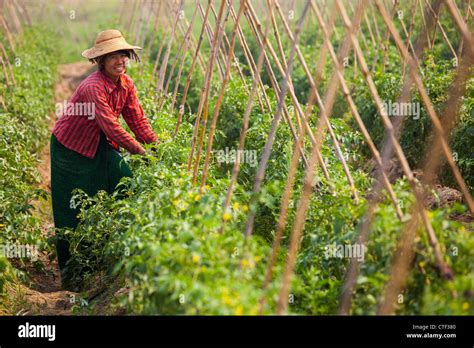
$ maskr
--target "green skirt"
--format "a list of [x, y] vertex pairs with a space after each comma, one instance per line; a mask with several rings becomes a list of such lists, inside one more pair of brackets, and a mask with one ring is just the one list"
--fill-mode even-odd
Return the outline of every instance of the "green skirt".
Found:
[[[111, 194], [122, 177], [131, 177], [132, 173], [129, 167], [118, 152], [107, 142], [105, 135], [101, 132], [99, 145], [95, 157], [91, 159], [65, 147], [58, 141], [54, 134], [51, 136], [51, 184], [52, 202], [54, 222], [56, 228], [69, 228], [74, 229], [78, 224], [77, 214], [79, 213], [79, 209], [73, 209], [70, 202], [72, 195], [72, 191], [77, 188], [81, 189], [91, 196], [95, 195], [99, 190], [104, 190]], [[70, 257], [68, 240], [58, 239], [56, 246], [59, 266], [62, 272], [65, 268]]]

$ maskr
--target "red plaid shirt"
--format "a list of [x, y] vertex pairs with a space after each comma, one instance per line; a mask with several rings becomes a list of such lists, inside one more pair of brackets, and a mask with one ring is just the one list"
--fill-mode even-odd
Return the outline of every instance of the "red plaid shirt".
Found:
[[[67, 105], [69, 109], [63, 110], [53, 129], [53, 133], [62, 145], [87, 157], [94, 158], [100, 141], [100, 130], [105, 134], [108, 140], [119, 145], [133, 154], [143, 153], [145, 149], [137, 142], [146, 143], [152, 143], [158, 140], [148, 121], [138, 100], [135, 87], [131, 78], [124, 74], [120, 76], [117, 84], [100, 71], [96, 71], [87, 77], [77, 88]], [[119, 114], [122, 114], [127, 124], [135, 135], [138, 142], [123, 129], [118, 120]]]

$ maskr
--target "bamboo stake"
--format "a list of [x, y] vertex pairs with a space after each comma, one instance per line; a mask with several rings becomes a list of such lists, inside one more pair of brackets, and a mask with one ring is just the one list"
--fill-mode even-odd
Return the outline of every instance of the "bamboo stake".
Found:
[[16, 83], [13, 72], [7, 53], [3, 44], [0, 41], [0, 48], [2, 52], [8, 67], [10, 74], [13, 86], [17, 85], [16, 84]]
[[[203, 74], [205, 73], [205, 66], [204, 59], [199, 49], [198, 52], [198, 65], [200, 69]], [[192, 31], [190, 36], [192, 47], [196, 48], [197, 46], [197, 44], [195, 40], [193, 32]], [[184, 26], [185, 24], [188, 28], [189, 27], [189, 23], [187, 21], [186, 17], [184, 17]], [[183, 33], [184, 31], [182, 27], [182, 25], [179, 25], [181, 32]], [[199, 0], [196, 1], [199, 3]], [[181, 23], [182, 22], [178, 23], [181, 24]]]
[[184, 112], [184, 107], [186, 98], [190, 85], [192, 74], [196, 65], [199, 52], [202, 42], [208, 16], [210, 11], [210, 7], [212, 0], [210, 0], [206, 9], [205, 17], [204, 17], [199, 38], [196, 47], [190, 71], [188, 73], [187, 79], [184, 91], [183, 93], [179, 110], [178, 118], [174, 134], [173, 139], [175, 138], [179, 130]]
[[[360, 30], [359, 33], [359, 35], [362, 39], [362, 41], [366, 50], [369, 51], [369, 47], [368, 42], [363, 32], [363, 30]], [[350, 10], [352, 11], [352, 12], [351, 16], [354, 12], [354, 8], [351, 2], [348, 2]], [[354, 63], [353, 65], [355, 69], [356, 65], [355, 60], [354, 59]], [[366, 13], [364, 13], [364, 21], [366, 17]]]
[[[435, 47], [436, 39], [436, 35], [438, 26], [436, 26], [433, 28], [433, 32], [431, 40], [431, 47], [433, 48]], [[438, 21], [439, 20], [437, 16], [435, 16], [435, 19]], [[428, 2], [427, 4], [425, 0], [425, 4], [429, 5], [428, 4]]]
[[407, 29], [402, 15], [399, 19], [403, 30], [408, 43], [408, 46], [411, 50], [413, 54], [413, 56], [418, 67], [420, 67], [417, 55], [411, 41], [410, 35]]
[[[382, 72], [385, 72], [385, 69], [388, 51], [390, 34], [388, 33], [387, 32], [384, 40], [382, 44], [383, 46], [383, 51], [382, 68]], [[397, 6], [398, 6], [399, 2], [399, 0], [395, 0], [391, 11], [391, 19], [395, 15]]]
[[[293, 86], [291, 82], [291, 77], [289, 77], [288, 84], [289, 82], [288, 88], [293, 104], [296, 110], [296, 118], [298, 127], [301, 131], [302, 126], [300, 122], [303, 114], [300, 104], [295, 94]], [[249, 10], [247, 19], [258, 41], [260, 40], [258, 32], [256, 28], [261, 28], [261, 26], [249, 2]], [[321, 154], [318, 149], [318, 160], [324, 175], [328, 182], [329, 188], [334, 195], [334, 187], [331, 180], [324, 161]], [[270, 42], [266, 44], [281, 74], [285, 79], [285, 70], [279, 60]], [[279, 88], [268, 58], [265, 52], [265, 60], [268, 72], [274, 86], [275, 91], [279, 94]], [[292, 127], [291, 121], [289, 117], [287, 117], [287, 121], [289, 124], [296, 143], [298, 137]], [[312, 142], [314, 143], [314, 137], [310, 128], [306, 123], [305, 126]], [[256, 24], [252, 23], [252, 19], [255, 20]], [[282, 108], [285, 114], [286, 108]]]
[[[175, 104], [180, 83], [183, 69], [186, 57], [186, 54], [184, 54], [183, 53], [181, 60], [174, 88], [171, 105], [170, 114], [173, 114]], [[186, 53], [189, 51], [191, 44], [191, 40], [188, 38], [186, 45], [185, 50]]]
[[[239, 76], [247, 93], [251, 92], [250, 91], [247, 83], [242, 70], [240, 63], [234, 53], [233, 58], [233, 63], [237, 70]], [[266, 112], [264, 110], [263, 102], [260, 94], [257, 94], [258, 101], [262, 112]], [[229, 48], [230, 48], [230, 44], [225, 31], [223, 33], [224, 40]], [[211, 11], [212, 9], [214, 14], [215, 12], [211, 6]], [[229, 7], [229, 0], [227, 0], [228, 4]], [[232, 74], [230, 78], [231, 80], [232, 78]]]
[[16, 0], [11, 0], [12, 7], [15, 9], [15, 13], [16, 12], [19, 19], [19, 21], [22, 25], [24, 24], [28, 25], [28, 23], [25, 15], [22, 8], [19, 5]]
[[181, 0], [178, 7], [174, 24], [171, 31], [169, 40], [168, 41], [167, 49], [166, 49], [164, 58], [159, 71], [157, 84], [156, 91], [159, 95], [162, 92], [165, 75], [167, 68], [169, 56], [170, 56], [171, 48], [173, 41], [176, 29], [176, 27], [180, 17], [180, 12], [182, 9], [184, 4], [184, 0]]
[[[306, 214], [309, 204], [309, 199], [312, 193], [312, 184], [317, 163], [316, 158], [317, 151], [322, 145], [327, 123], [323, 119], [329, 117], [334, 104], [338, 85], [338, 79], [334, 71], [331, 80], [327, 89], [324, 102], [325, 108], [320, 110], [320, 117], [316, 129], [316, 142], [312, 150], [308, 168], [306, 168], [302, 191], [296, 212], [293, 228], [290, 237], [290, 242], [288, 254], [283, 276], [282, 284], [277, 305], [277, 313], [282, 314], [286, 311], [288, 303], [287, 299], [296, 258], [299, 247], [301, 234], [304, 227]], [[351, 28], [353, 35], [358, 32], [361, 19], [366, 6], [366, 0], [360, 0], [357, 5]], [[340, 56], [346, 56], [350, 48], [350, 41], [347, 36], [340, 49]], [[314, 3], [313, 10], [319, 19], [317, 6]]]
[[0, 103], [2, 106], [5, 112], [9, 111], [7, 109], [7, 107], [4, 101], [3, 96], [0, 95]]
[[[470, 10], [471, 10], [470, 6], [471, 2], [471, 0], [469, 0], [467, 4], [467, 7], [465, 19], [464, 21], [468, 24], [469, 18], [472, 14]], [[463, 38], [461, 38], [460, 43], [458, 49], [458, 55], [462, 55], [463, 50], [463, 46], [464, 42]]]
[[[185, 44], [183, 54], [181, 55], [180, 64], [177, 76], [175, 80], [175, 86], [172, 99], [170, 114], [172, 114], [174, 110], [174, 106], [176, 99], [178, 89], [181, 78], [182, 71], [187, 53], [190, 47], [191, 43], [190, 36], [190, 32], [192, 35], [192, 27], [193, 27], [197, 11], [197, 7], [193, 14], [191, 23], [187, 23], [185, 16], [183, 18], [187, 24], [188, 28], [183, 36], [183, 40], [175, 57], [169, 77], [167, 81], [164, 94], [166, 95], [171, 81], [179, 53], [182, 49], [182, 45]], [[164, 100], [163, 98], [160, 103], [160, 111], [163, 104]]]
[[[222, 63], [219, 64], [219, 68], [221, 69], [222, 74], [222, 78], [223, 80], [225, 74], [224, 70], [225, 62], [225, 58], [228, 55], [224, 42], [228, 42], [226, 34], [224, 29], [223, 34], [223, 42], [221, 46], [219, 48], [219, 54], [218, 56], [222, 62]], [[216, 21], [217, 19], [217, 15], [213, 5], [211, 5], [211, 11], [215, 19]], [[209, 31], [212, 36], [212, 31], [213, 31], [211, 26], [209, 26]], [[232, 72], [231, 75], [232, 77]]]
[[[354, 181], [351, 174], [346, 161], [343, 154], [338, 140], [337, 139], [330, 123], [327, 120], [328, 131], [332, 140], [334, 144], [337, 156], [341, 162], [345, 174], [352, 192], [355, 202], [358, 203], [359, 199], [357, 191], [355, 187]], [[315, 82], [312, 77], [311, 73], [307, 65], [303, 55], [300, 50], [298, 46], [296, 46], [296, 51], [298, 58], [302, 65], [306, 75], [310, 83], [311, 88], [315, 90], [316, 95], [316, 99], [320, 108], [324, 108], [323, 103], [317, 89]], [[293, 36], [291, 32], [288, 24], [280, 8], [277, 0], [275, 0], [275, 4], [278, 12], [283, 23], [288, 36], [290, 37], [290, 40], [294, 40]], [[303, 122], [306, 128], [310, 129], [308, 122]], [[283, 57], [283, 63], [286, 67], [286, 64]], [[311, 131], [309, 131], [310, 135], [314, 138]], [[278, 36], [278, 31], [274, 33]], [[279, 39], [276, 41], [280, 41]]]
[[379, 27], [377, 21], [377, 17], [374, 10], [374, 6], [372, 1], [369, 1], [369, 3], [372, 15], [372, 19], [374, 23], [375, 32], [377, 39], [378, 42], [382, 42], [382, 37], [380, 33]]
[[6, 34], [7, 40], [9, 44], [11, 51], [12, 49], [13, 54], [16, 54], [11, 33], [5, 20], [2, 14], [0, 14], [0, 20], [3, 28]]
[[[407, 41], [406, 45], [410, 44], [411, 46], [411, 37], [413, 32], [416, 16], [417, 8], [418, 8], [417, 4], [419, 0], [414, 0], [413, 3], [410, 13], [411, 15], [411, 19], [407, 37]], [[403, 71], [402, 75], [405, 76], [406, 67], [406, 63], [407, 62], [403, 61]]]
[[[391, 277], [385, 289], [383, 301], [378, 310], [378, 314], [392, 314], [395, 308], [394, 304], [394, 300], [397, 295], [405, 286], [414, 252], [412, 248], [416, 231], [418, 226], [418, 221], [412, 218], [408, 226], [404, 230], [402, 234], [402, 239], [396, 254], [392, 267]], [[451, 88], [450, 95], [444, 106], [445, 116], [443, 119], [443, 126], [447, 127], [447, 135], [449, 138], [450, 133], [449, 131], [454, 127], [459, 103], [465, 92], [466, 82], [470, 75], [469, 71], [474, 64], [474, 48], [467, 51], [465, 56], [458, 68], [456, 78]], [[443, 151], [443, 138], [434, 137], [432, 141], [434, 147], [434, 153], [431, 152], [433, 147], [430, 147], [430, 154], [426, 153], [425, 162], [423, 169], [425, 174], [425, 184], [431, 184], [434, 177], [441, 165], [441, 161], [440, 156]], [[466, 28], [464, 23], [457, 12], [455, 4], [446, 2], [448, 8], [461, 31]], [[439, 246], [430, 241], [433, 248], [439, 248]], [[388, 20], [387, 26], [393, 25]]]
[[[141, 42], [141, 47], [146, 47], [146, 43], [148, 38], [150, 35], [150, 24], [152, 21], [152, 17], [154, 17], [155, 13], [159, 13], [155, 10], [155, 0], [150, 0], [150, 5], [148, 11], [146, 23]], [[155, 27], [157, 20], [156, 15], [153, 21], [154, 23], [153, 28]], [[158, 1], [157, 7], [160, 7], [161, 3], [162, 2]], [[150, 37], [153, 38], [154, 36]]]
[[135, 0], [133, 6], [132, 11], [129, 22], [126, 29], [127, 33], [129, 33], [132, 27], [133, 20], [135, 15], [136, 9], [139, 2], [139, 0]]
[[[259, 45], [262, 39], [260, 36], [261, 34], [261, 26], [255, 16], [249, 11], [244, 12], [244, 13], [256, 39]], [[264, 51], [264, 57], [266, 65], [267, 72], [270, 78], [271, 83], [274, 90], [277, 95], [280, 94], [280, 88], [267, 55]], [[293, 138], [296, 144], [297, 142], [298, 136], [296, 131], [294, 127], [287, 109], [285, 104], [283, 107], [283, 115], [285, 119], [289, 126]], [[330, 178], [325, 164], [321, 155], [318, 160], [320, 160], [324, 175], [327, 180], [331, 190], [333, 191], [333, 185]], [[279, 66], [284, 77], [284, 71], [272, 47], [270, 42], [267, 42], [267, 46], [271, 48], [273, 58]], [[304, 164], [307, 165], [307, 161], [303, 149], [300, 149]], [[248, 4], [248, 9], [252, 10], [250, 2]], [[292, 89], [290, 86], [290, 92]], [[299, 104], [295, 104], [299, 107]], [[296, 121], [299, 121], [298, 117]], [[263, 91], [265, 89], [262, 87]]]
[[[146, 20], [144, 20], [145, 16], [145, 12], [147, 9], [147, 0], [143, 0], [143, 4], [141, 7], [140, 15], [139, 20], [137, 24], [135, 34], [135, 38], [134, 42], [141, 42], [141, 38], [143, 29], [145, 22], [145, 28], [148, 29], [150, 16], [152, 12], [152, 11], [151, 7], [148, 11], [148, 15]], [[152, 5], [152, 0], [150, 0], [150, 4]], [[143, 47], [143, 44], [140, 46]]]
[[[422, 101], [427, 109], [428, 115], [433, 123], [435, 133], [437, 137], [439, 137], [442, 144], [443, 153], [465, 198], [470, 211], [474, 213], [474, 202], [465, 182], [453, 158], [453, 155], [446, 140], [446, 133], [438, 117], [422, 81], [421, 77], [417, 74], [416, 69], [411, 69], [410, 73], [420, 94]], [[411, 65], [413, 62], [413, 58], [405, 50], [403, 43], [400, 39], [398, 32], [394, 34], [392, 34], [399, 50], [405, 60], [407, 60]], [[465, 26], [463, 28], [461, 23], [460, 29], [471, 43], [473, 42], [472, 37]], [[451, 11], [455, 11], [455, 8], [449, 0], [446, 4]], [[458, 19], [463, 23], [461, 17]], [[474, 50], [473, 45], [470, 50]]]
[[28, 10], [23, 1], [20, 0], [19, 3], [19, 5], [25, 16], [28, 26], [30, 26], [31, 28], [32, 24], [31, 18], [28, 11]]
[[[377, 43], [378, 43], [376, 47], [379, 45], [382, 45], [382, 51], [385, 44], [380, 34], [379, 28], [377, 22], [377, 16], [375, 11], [373, 5], [372, 1], [369, 1], [369, 5], [370, 15], [374, 24], [375, 31]], [[372, 69], [370, 70], [375, 70], [377, 65], [377, 63], [380, 57], [380, 50], [377, 50], [374, 58], [372, 62]]]
[[[262, 34], [261, 24], [258, 20], [251, 4], [248, 2], [247, 10], [245, 13], [248, 21], [256, 39], [260, 40], [258, 36]], [[274, 60], [277, 65], [279, 71], [284, 77], [284, 69], [279, 60], [270, 42], [268, 42], [267, 45]], [[273, 75], [272, 68], [266, 53], [265, 54], [265, 60], [267, 68], [269, 75]], [[296, 117], [297, 125], [299, 130], [301, 130], [301, 125], [299, 117]], [[290, 93], [293, 89], [290, 80]], [[295, 100], [293, 97], [295, 97], [293, 92], [292, 95], [292, 99]], [[295, 107], [298, 107], [300, 105], [297, 103], [296, 103]]]
[[[248, 94], [250, 92], [249, 88], [244, 76], [241, 65], [234, 53], [233, 57], [233, 61], [238, 73], [240, 78], [243, 83], [244, 87]], [[264, 112], [263, 105], [260, 94], [258, 94], [258, 100], [262, 110], [262, 112]], [[230, 47], [230, 44], [225, 31], [223, 32], [225, 41], [226, 42], [228, 47]], [[229, 0], [227, 0], [228, 2], [228, 7], [229, 5]]]
[[[272, 126], [263, 150], [263, 153], [259, 163], [254, 184], [248, 217], [245, 229], [245, 237], [248, 238], [252, 233], [255, 216], [255, 211], [257, 203], [257, 196], [260, 192], [264, 177], [266, 168], [270, 155], [279, 122], [281, 118], [283, 107], [285, 103], [285, 97], [290, 85], [289, 81], [293, 67], [293, 63], [296, 52], [296, 48], [303, 24], [310, 6], [310, 0], [307, 0], [301, 16], [298, 22], [295, 30], [294, 39], [292, 43], [291, 51], [285, 71], [283, 75], [284, 77], [278, 99], [278, 104], [275, 116], [272, 122]], [[296, 139], [295, 144], [299, 143]], [[248, 8], [251, 8], [250, 3]], [[269, 43], [266, 44], [270, 47]]]
[[273, 8], [269, 5], [269, 1], [267, 0], [267, 11], [269, 11], [269, 13], [271, 21], [275, 39], [276, 39], [278, 51], [279, 52], [281, 61], [285, 62], [286, 60], [284, 51], [281, 39], [279, 34], [278, 27], [275, 17], [273, 13]]
[[15, 27], [15, 31], [16, 33], [20, 33], [22, 32], [22, 28], [21, 23], [18, 16], [16, 12], [16, 10], [12, 2], [12, 0], [5, 0], [6, 7], [9, 12], [10, 16]]
[[[376, 47], [377, 46], [374, 34], [372, 28], [372, 27], [369, 20], [366, 11], [364, 14], [364, 19], [369, 32], [369, 35], [371, 39], [372, 45], [372, 47]], [[351, 2], [351, 8], [354, 13], [355, 11], [353, 7]]]
[[421, 18], [422, 16], [422, 22], [424, 27], [424, 31], [426, 34], [428, 43], [428, 47], [431, 51], [432, 48], [431, 41], [430, 42], [429, 32], [427, 29], [427, 25], [425, 17], [425, 13], [424, 13], [422, 1], [419, 1], [418, 3], [420, 8]]
[[[264, 57], [268, 74], [273, 88], [276, 94], [280, 94], [280, 89], [277, 82], [276, 78], [270, 63], [266, 52], [264, 52]], [[259, 45], [261, 41], [257, 28], [256, 30], [257, 24], [253, 22], [253, 17], [248, 13], [250, 12], [246, 10], [244, 13], [256, 39]], [[283, 111], [285, 120], [288, 124], [293, 138], [297, 143], [298, 136], [296, 131], [294, 127], [287, 109], [285, 104]], [[264, 97], [267, 103], [267, 108], [271, 109], [270, 103], [266, 94], [265, 89], [261, 80], [260, 76], [254, 75], [254, 79], [256, 76], [260, 81]], [[306, 166], [307, 162], [303, 150], [301, 150], [303, 161]], [[330, 181], [329, 174], [326, 169], [325, 175], [329, 183]], [[252, 5], [247, 2], [248, 7]], [[259, 28], [261, 27], [259, 22], [258, 24]], [[266, 45], [270, 45], [269, 41]], [[321, 156], [321, 161], [323, 161], [322, 158]], [[248, 54], [251, 56], [251, 53]], [[253, 58], [250, 59], [253, 61]]]
[[[351, 297], [355, 287], [356, 281], [359, 271], [359, 263], [351, 259], [348, 271], [346, 273], [345, 282], [342, 291], [339, 312], [339, 314], [349, 314], [351, 303]], [[366, 214], [360, 225], [357, 243], [358, 243], [364, 246], [368, 239], [370, 226], [373, 219], [375, 208], [380, 192], [379, 180], [377, 180], [372, 191], [373, 193], [371, 199], [369, 199]], [[429, 41], [425, 36], [426, 32], [429, 32], [434, 25], [434, 21], [430, 20], [429, 24], [425, 27], [423, 32], [420, 34], [416, 45], [417, 47], [415, 51], [419, 52], [423, 52], [426, 45]], [[382, 168], [379, 168], [377, 175], [379, 176], [385, 173], [384, 166], [385, 164], [392, 155], [393, 151], [393, 146], [391, 142], [386, 142], [382, 151]], [[410, 95], [410, 91], [412, 83], [411, 76], [408, 76], [405, 81], [399, 101], [401, 103], [406, 102]], [[399, 137], [400, 132], [399, 131], [402, 124], [401, 121], [393, 123], [391, 130], [395, 138]]]
[[[385, 111], [382, 106], [381, 101], [366, 65], [364, 57], [358, 44], [357, 38], [351, 35], [354, 47], [358, 55], [360, 63], [371, 93], [387, 130], [387, 134], [393, 146], [402, 166], [404, 172], [415, 196], [417, 212], [422, 220], [430, 241], [431, 245], [437, 245], [436, 237], [423, 204], [423, 188], [418, 186], [414, 180], [413, 175], [402, 150], [395, 135], [394, 131]], [[434, 248], [435, 255], [437, 262], [439, 268], [448, 279], [452, 271], [449, 268], [444, 262], [438, 248]], [[346, 30], [350, 33], [349, 20], [340, 1], [336, 0], [346, 26]], [[416, 66], [414, 60], [410, 56], [410, 76], [416, 80], [415, 76]], [[389, 27], [389, 31], [397, 42], [397, 45], [403, 45], [403, 44], [397, 32], [392, 31], [393, 27]], [[390, 19], [381, 2], [377, 0], [376, 4], [379, 9], [385, 15], [384, 20], [388, 26], [386, 19]], [[403, 58], [408, 60], [409, 54], [405, 47]], [[412, 81], [408, 78], [404, 84], [411, 85]], [[367, 213], [364, 220], [369, 220]]]
[[[150, 56], [151, 51], [158, 28], [159, 15], [162, 3], [162, 0], [158, 2], [157, 10], [156, 8], [155, 16], [154, 25], [151, 37], [150, 36], [150, 41], [146, 44], [146, 48], [145, 52], [143, 56], [143, 62], [147, 61], [149, 56]], [[140, 75], [144, 74], [143, 73], [144, 68], [145, 64], [140, 65]], [[157, 66], [156, 60], [155, 63], [154, 67]]]
[[[200, 189], [202, 193], [206, 183], [209, 165], [213, 142], [215, 130], [220, 109], [223, 99], [225, 93], [225, 89], [230, 78], [231, 63], [234, 59], [234, 50], [237, 33], [237, 26], [235, 23], [231, 34], [231, 39], [228, 54], [224, 80], [221, 87], [220, 93], [216, 102], [208, 136], [208, 140], [205, 158], [204, 167], [202, 174], [201, 184]], [[241, 0], [239, 10], [237, 16], [236, 23], [240, 20], [243, 10], [245, 6], [245, 1]], [[228, 15], [230, 13], [230, 6], [232, 6], [232, 3], [228, 3], [229, 9]]]
[[[416, 233], [419, 223], [416, 218], [412, 218], [403, 232], [399, 246], [396, 251], [390, 274], [390, 278], [384, 290], [383, 300], [378, 310], [378, 314], [386, 315], [393, 314], [395, 307], [395, 299], [405, 286], [410, 270], [410, 266], [414, 256], [413, 246]], [[457, 78], [451, 89], [452, 92], [450, 98], [445, 104], [444, 110], [449, 114], [443, 121], [444, 124], [451, 128], [455, 123], [456, 114], [458, 109], [458, 103], [465, 92], [465, 83], [469, 75], [469, 69], [474, 63], [474, 56], [470, 50], [462, 62], [458, 69]], [[422, 171], [426, 173], [425, 184], [431, 184], [436, 172], [438, 171], [441, 165], [441, 151], [442, 144], [437, 138], [433, 138], [432, 142], [433, 146], [426, 155], [425, 164]], [[439, 245], [430, 241], [432, 248], [439, 248]]]
[[6, 85], [9, 86], [11, 85], [7, 71], [5, 65], [4, 61], [3, 56], [0, 56], [0, 62], [2, 66], [2, 67], [6, 82]]
[[[306, 134], [306, 128], [303, 128], [298, 142], [295, 146], [292, 156], [286, 184], [281, 201], [280, 212], [271, 253], [267, 267], [263, 285], [262, 288], [265, 291], [271, 281], [273, 273], [273, 267], [276, 262], [277, 257], [280, 247], [283, 234], [286, 224], [288, 213], [289, 202], [292, 196], [294, 183], [296, 175], [299, 158], [299, 153], [297, 150], [303, 143], [304, 138]], [[307, 123], [312, 111], [312, 106], [314, 105], [316, 98], [317, 87], [311, 89], [311, 93], [306, 107], [304, 117]], [[317, 70], [315, 76], [321, 76], [324, 65], [319, 63], [325, 58], [321, 56], [317, 66]], [[266, 301], [266, 297], [264, 293], [259, 302], [260, 306], [259, 310], [259, 314], [263, 313], [264, 308]], [[335, 15], [335, 6], [330, 13], [328, 21], [332, 30]], [[320, 81], [317, 77], [315, 81]]]
[[[238, 35], [241, 45], [244, 49], [244, 52], [252, 75], [254, 79], [257, 79], [260, 86], [268, 109], [270, 110], [271, 106], [267, 95], [259, 74], [255, 73], [256, 66], [245, 39], [241, 31], [240, 24], [238, 24]], [[264, 51], [264, 57], [267, 63], [267, 68], [273, 88], [278, 95], [279, 92], [279, 88], [275, 77], [272, 69], [268, 62], [268, 59]], [[292, 124], [289, 116], [288, 111], [285, 106], [283, 110], [285, 119], [289, 126], [293, 137], [296, 141], [297, 137], [296, 133]], [[323, 161], [322, 167], [326, 178], [330, 182], [329, 175]], [[306, 167], [307, 161], [303, 151], [300, 149], [303, 162]], [[235, 21], [235, 13], [231, 7], [231, 14], [234, 21]], [[257, 35], [255, 30], [253, 35]], [[322, 162], [322, 156], [321, 159]]]
[[467, 42], [468, 51], [473, 51], [474, 49], [474, 40], [472, 35], [468, 27], [464, 22], [455, 3], [452, 2], [452, 0], [447, 0], [446, 5], [450, 13], [453, 18], [455, 23], [462, 35], [464, 40]]
[[383, 168], [382, 160], [380, 154], [372, 140], [366, 127], [358, 111], [355, 103], [351, 96], [349, 88], [342, 72], [343, 69], [335, 52], [330, 39], [330, 34], [324, 22], [320, 12], [316, 7], [316, 13], [319, 24], [323, 32], [325, 43], [325, 47], [329, 50], [332, 61], [335, 68], [337, 76], [342, 87], [344, 96], [350, 108], [351, 113], [355, 120], [372, 154], [376, 164], [380, 170], [382, 176], [380, 180], [387, 190], [397, 213], [397, 215], [400, 220], [403, 218], [403, 214], [398, 203], [396, 196], [385, 172]]
[[[211, 54], [206, 72], [203, 89], [199, 103], [198, 110], [194, 126], [192, 138], [191, 142], [191, 150], [188, 159], [188, 163], [187, 167], [188, 171], [191, 169], [192, 161], [193, 161], [196, 144], [199, 126], [203, 110], [205, 105], [207, 105], [210, 86], [214, 63], [217, 57], [218, 41], [217, 42], [219, 30], [215, 30], [213, 44], [211, 48]], [[216, 23], [216, 27], [218, 27], [223, 14], [224, 8], [225, 3], [222, 1], [220, 6], [218, 20]], [[203, 27], [207, 24], [204, 22]], [[208, 113], [205, 113], [205, 118]], [[193, 177], [193, 182], [195, 179]]]
[[[240, 45], [244, 54], [250, 74], [253, 79], [257, 79], [263, 96], [268, 110], [271, 110], [271, 106], [264, 86], [260, 76], [255, 74], [256, 65], [249, 48], [244, 35], [241, 28], [240, 23], [237, 22], [238, 33], [238, 37]], [[265, 110], [263, 103], [260, 93], [257, 93], [258, 102], [263, 114]], [[231, 17], [235, 24], [236, 17], [234, 9], [230, 6]]]
[[160, 40], [161, 42], [156, 55], [154, 64], [150, 80], [150, 82], [153, 82], [157, 71], [158, 65], [160, 62], [160, 60], [163, 48], [164, 48], [165, 41], [164, 39], [168, 31], [168, 27], [165, 27], [165, 31], [162, 32], [160, 38]]
[[[201, 128], [201, 132], [199, 142], [198, 150], [196, 154], [196, 159], [194, 164], [193, 175], [193, 183], [196, 183], [198, 174], [198, 172], [203, 145], [204, 137], [206, 132], [207, 120], [207, 111], [203, 120], [203, 124]], [[230, 10], [228, 7], [226, 15], [224, 19], [221, 24], [222, 13], [216, 21], [216, 30], [215, 40], [216, 50], [218, 51], [221, 44], [222, 44], [223, 32], [229, 16], [230, 14]], [[213, 118], [216, 122], [219, 109], [216, 104]], [[230, 64], [226, 73], [230, 75]], [[225, 1], [222, 1], [222, 7], [225, 7]], [[210, 137], [209, 141], [212, 142], [212, 138], [210, 134], [209, 137]], [[217, 61], [218, 52], [216, 54], [216, 59]], [[229, 58], [229, 63], [231, 60]], [[229, 4], [232, 5], [232, 2]], [[215, 123], [214, 126], [215, 129]]]
[[436, 23], [440, 30], [444, 39], [452, 53], [457, 62], [459, 61], [458, 56], [451, 43], [442, 25], [439, 20], [439, 14], [435, 13], [435, 12], [430, 4], [425, 0], [427, 7], [436, 19]]
[[[182, 50], [182, 57], [184, 58], [187, 52], [186, 47], [188, 47], [189, 37], [193, 27], [197, 12], [197, 7], [194, 12], [190, 23], [188, 29], [185, 34], [181, 43], [175, 55], [166, 84], [164, 91], [164, 95], [166, 95], [167, 94], [171, 79], [173, 78], [174, 71], [180, 55], [180, 54]], [[160, 109], [161, 111], [161, 107], [160, 105]]]
[[[244, 149], [246, 136], [249, 124], [250, 113], [252, 111], [255, 94], [258, 93], [258, 89], [259, 79], [253, 79], [253, 83], [251, 91], [249, 95], [245, 112], [244, 111], [242, 126], [239, 139], [239, 145], [235, 162], [233, 168], [229, 186], [227, 191], [225, 200], [223, 204], [223, 212], [226, 213], [230, 204], [232, 195], [234, 188], [240, 169], [240, 152]], [[266, 26], [263, 39], [259, 44], [260, 53], [257, 59], [255, 74], [259, 77], [263, 66], [265, 50], [265, 47], [268, 41], [267, 39], [270, 27], [270, 21], [267, 15]], [[223, 217], [220, 232], [221, 234], [224, 229], [226, 221]], [[237, 28], [239, 28], [239, 22], [236, 21]], [[245, 7], [241, 4], [242, 9]], [[247, 0], [243, 1], [247, 3]]]
[[[210, 25], [209, 26], [209, 22], [210, 21], [206, 22], [206, 36], [208, 40], [210, 48], [211, 46], [212, 48], [213, 44], [212, 39], [214, 35], [214, 34]], [[223, 74], [223, 70], [221, 66], [221, 59], [220, 52], [221, 54], [221, 49], [219, 48], [217, 59], [218, 73], [220, 81], [222, 81], [224, 77]], [[203, 19], [203, 12], [202, 7], [199, 2], [198, 6], [201, 19]], [[211, 13], [213, 9], [212, 3], [211, 6]]]

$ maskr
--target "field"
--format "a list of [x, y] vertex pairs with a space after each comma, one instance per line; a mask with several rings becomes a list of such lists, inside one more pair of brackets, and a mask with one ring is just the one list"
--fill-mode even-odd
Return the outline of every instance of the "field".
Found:
[[[363, 1], [282, 0], [176, 1], [148, 0], [120, 1], [88, 1], [87, 6], [76, 0], [47, 1], [7, 0], [0, 2], [0, 169], [0, 314], [7, 315], [156, 315], [474, 315], [474, 60], [473, 9], [470, 1]], [[80, 224], [76, 229], [55, 229], [51, 208], [49, 143], [58, 105], [68, 101], [78, 84], [97, 68], [80, 55], [93, 44], [99, 30], [118, 28], [129, 43], [141, 46], [141, 63], [131, 62], [126, 72], [134, 81], [142, 107], [161, 143], [144, 157], [121, 151], [134, 176], [122, 180], [113, 195], [103, 191], [92, 197], [77, 189], [71, 203], [78, 209]], [[59, 237], [70, 240], [71, 266], [78, 276], [73, 290], [61, 287], [55, 245]]]

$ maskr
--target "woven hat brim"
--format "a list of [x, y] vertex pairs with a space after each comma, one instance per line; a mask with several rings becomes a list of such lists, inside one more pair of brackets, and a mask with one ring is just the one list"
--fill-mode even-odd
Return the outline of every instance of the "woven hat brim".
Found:
[[130, 45], [126, 43], [121, 43], [111, 42], [110, 44], [106, 44], [98, 47], [93, 47], [82, 52], [82, 56], [88, 59], [92, 59], [106, 54], [109, 53], [121, 50], [142, 50], [142, 47]]

